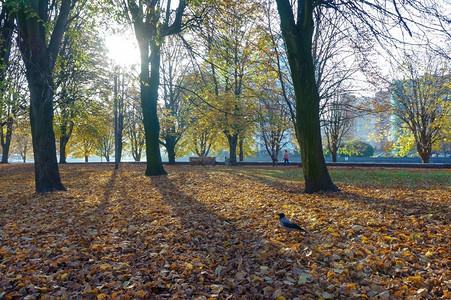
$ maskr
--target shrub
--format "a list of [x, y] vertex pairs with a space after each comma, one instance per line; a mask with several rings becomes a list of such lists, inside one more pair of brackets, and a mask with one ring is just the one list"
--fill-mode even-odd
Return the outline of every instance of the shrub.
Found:
[[340, 148], [339, 152], [341, 156], [351, 156], [366, 157], [373, 156], [374, 154], [374, 149], [370, 144], [354, 139], [352, 140], [348, 141]]

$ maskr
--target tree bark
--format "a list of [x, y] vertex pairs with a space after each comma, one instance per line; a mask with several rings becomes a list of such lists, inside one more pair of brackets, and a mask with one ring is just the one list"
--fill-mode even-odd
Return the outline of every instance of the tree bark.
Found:
[[239, 144], [239, 161], [242, 162], [244, 161], [244, 152], [243, 141], [244, 140], [240, 139]]
[[277, 4], [281, 23], [281, 27], [287, 50], [288, 59], [295, 92], [296, 104], [296, 111], [297, 131], [299, 135], [298, 140], [300, 147], [302, 164], [305, 181], [305, 193], [313, 193], [321, 191], [338, 191], [337, 186], [333, 184], [327, 169], [323, 153], [321, 137], [319, 113], [319, 102], [320, 100], [315, 78], [315, 73], [312, 54], [313, 16], [313, 3], [306, 0], [299, 0], [298, 5], [297, 24], [294, 20], [294, 16], [290, 2], [287, 0], [277, 0]]
[[64, 164], [67, 163], [66, 158], [66, 147], [69, 139], [67, 137], [63, 136], [61, 137], [60, 138], [60, 149], [59, 153], [60, 157], [59, 162], [60, 164]]
[[165, 147], [168, 154], [168, 161], [169, 165], [174, 165], [175, 163], [175, 151], [176, 141], [176, 137], [171, 135], [166, 135], [165, 140]]
[[424, 147], [419, 143], [416, 144], [418, 153], [421, 158], [423, 163], [429, 163], [432, 150], [432, 147]]
[[68, 16], [72, 7], [70, 0], [63, 0], [60, 4], [58, 15], [50, 38], [45, 24], [49, 17], [49, 3], [45, 1], [32, 1], [29, 6], [20, 2], [17, 16], [20, 34], [19, 44], [26, 70], [26, 75], [30, 92], [30, 119], [34, 157], [36, 193], [44, 193], [65, 189], [61, 182], [58, 166], [56, 153], [55, 136], [53, 128], [53, 120], [54, 114], [53, 107], [54, 85], [52, 74], [59, 48], [67, 23]]
[[35, 181], [37, 193], [45, 193], [58, 190], [66, 190], [61, 182], [56, 155], [55, 137], [53, 129], [53, 99], [52, 78], [48, 69], [46, 70], [45, 65], [39, 66], [26, 59], [27, 73], [27, 78], [30, 90], [30, 119], [35, 166]]
[[236, 164], [237, 160], [237, 151], [238, 134], [232, 134], [234, 135], [226, 134], [228, 140], [229, 146], [230, 164]]
[[332, 162], [337, 162], [337, 151], [332, 151], [331, 154], [332, 158]]
[[141, 59], [141, 72], [140, 76], [141, 82], [141, 105], [143, 113], [143, 120], [145, 131], [147, 165], [145, 173], [146, 176], [155, 176], [167, 174], [163, 166], [161, 156], [159, 145], [159, 139], [160, 127], [157, 112], [158, 91], [159, 83], [160, 51], [160, 46], [152, 42], [150, 44], [150, 78], [149, 75], [149, 50], [148, 43], [145, 42], [140, 45]]

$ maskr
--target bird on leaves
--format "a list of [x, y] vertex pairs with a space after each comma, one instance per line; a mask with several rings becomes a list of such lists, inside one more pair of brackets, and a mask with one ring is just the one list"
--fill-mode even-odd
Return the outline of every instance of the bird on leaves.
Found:
[[292, 222], [285, 217], [284, 213], [279, 213], [278, 215], [280, 219], [280, 223], [283, 228], [289, 231], [297, 230], [306, 233], [308, 233], [308, 231], [302, 228], [298, 225]]

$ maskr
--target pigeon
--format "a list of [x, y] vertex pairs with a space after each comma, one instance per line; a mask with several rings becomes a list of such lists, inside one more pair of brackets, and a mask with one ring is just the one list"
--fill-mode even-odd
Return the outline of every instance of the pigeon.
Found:
[[309, 232], [296, 224], [292, 222], [285, 217], [284, 213], [279, 213], [278, 215], [280, 218], [280, 223], [283, 228], [289, 231], [296, 230], [303, 231], [301, 232], [307, 233]]

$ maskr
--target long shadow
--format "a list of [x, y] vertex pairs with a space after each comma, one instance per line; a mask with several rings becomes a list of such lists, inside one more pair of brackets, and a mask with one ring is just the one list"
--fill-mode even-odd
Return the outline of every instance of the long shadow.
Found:
[[220, 172], [227, 173], [225, 174], [237, 176], [248, 179], [252, 181], [257, 182], [268, 185], [277, 190], [283, 191], [292, 194], [302, 194], [304, 189], [304, 184], [300, 181], [297, 183], [288, 183], [284, 181], [274, 177], [270, 176], [271, 177], [253, 174], [242, 174], [244, 173], [237, 174], [237, 172], [233, 170], [222, 169], [218, 169], [214, 171]]
[[[190, 287], [194, 291], [201, 291], [210, 285], [213, 289], [200, 294], [208, 297], [219, 284], [223, 290], [224, 295], [242, 296], [251, 294], [258, 298], [269, 297], [263, 290], [267, 285], [263, 282], [259, 284], [251, 283], [248, 279], [250, 275], [264, 276], [259, 269], [255, 269], [254, 265], [261, 266], [276, 264], [278, 270], [289, 270], [290, 274], [293, 267], [293, 261], [302, 261], [299, 253], [285, 254], [280, 251], [281, 245], [276, 245], [265, 238], [266, 233], [258, 231], [253, 225], [255, 215], [242, 216], [238, 219], [230, 219], [215, 211], [194, 197], [182, 191], [167, 176], [151, 177], [152, 187], [157, 188], [164, 200], [172, 209], [173, 213], [172, 217], [176, 217], [180, 222], [180, 227], [174, 225], [169, 227], [170, 231], [175, 231], [174, 236], [167, 242], [180, 251], [172, 257], [166, 257], [170, 262], [178, 264], [183, 261], [192, 265]], [[237, 279], [237, 283], [234, 287], [223, 281], [225, 275]], [[181, 174], [182, 178], [177, 179], [180, 183], [188, 179], [186, 174]], [[196, 296], [189, 291], [185, 296], [191, 297]], [[273, 232], [272, 228], [264, 229]], [[267, 276], [277, 276], [275, 273]], [[292, 260], [287, 260], [288, 256]]]
[[[438, 212], [442, 215], [446, 215], [449, 217], [451, 214], [449, 206], [437, 203], [425, 201], [421, 202], [413, 200], [400, 199], [390, 199], [374, 196], [373, 197], [363, 196], [354, 192], [342, 192], [326, 194], [350, 203], [354, 203], [358, 202], [370, 209], [381, 213], [393, 211], [405, 216], [409, 216], [421, 213], [427, 214], [431, 212]], [[268, 179], [267, 177], [253, 174], [241, 174], [237, 175], [236, 172], [229, 172], [226, 170], [218, 170], [218, 171], [248, 179], [252, 181], [258, 182], [269, 185], [276, 190], [280, 190], [289, 193], [298, 195], [303, 194], [303, 184], [291, 182], [279, 181], [276, 178], [272, 179]], [[380, 189], [380, 187], [376, 187], [375, 189]], [[393, 186], [391, 189], [395, 189]]]

